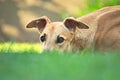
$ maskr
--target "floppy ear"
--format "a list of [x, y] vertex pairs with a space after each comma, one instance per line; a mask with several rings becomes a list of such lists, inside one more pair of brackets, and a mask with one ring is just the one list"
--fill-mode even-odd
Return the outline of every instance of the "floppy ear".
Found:
[[26, 28], [38, 28], [38, 29], [40, 32], [41, 33], [45, 27], [47, 23], [48, 23], [52, 22], [45, 16], [41, 17], [39, 18], [41, 19], [37, 19], [30, 22], [26, 25]]
[[66, 28], [67, 28], [71, 31], [75, 31], [77, 26], [79, 28], [82, 29], [89, 29], [89, 27], [85, 24], [72, 18], [68, 18], [64, 20], [64, 24]]

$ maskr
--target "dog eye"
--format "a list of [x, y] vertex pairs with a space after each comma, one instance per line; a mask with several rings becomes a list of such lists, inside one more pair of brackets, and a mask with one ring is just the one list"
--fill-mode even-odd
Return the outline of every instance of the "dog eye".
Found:
[[47, 41], [46, 40], [46, 35], [44, 33], [44, 35], [40, 37], [41, 42]]
[[56, 43], [62, 43], [64, 40], [64, 38], [62, 37], [57, 37], [57, 39]]

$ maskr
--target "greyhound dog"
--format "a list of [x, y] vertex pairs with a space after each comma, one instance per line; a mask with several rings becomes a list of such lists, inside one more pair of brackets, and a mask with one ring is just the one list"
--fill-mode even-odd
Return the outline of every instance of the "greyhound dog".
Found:
[[40, 42], [43, 48], [43, 50], [52, 50], [56, 49], [64, 51], [81, 51], [85, 49], [88, 50], [94, 50], [109, 51], [113, 50], [118, 51], [120, 51], [120, 6], [113, 6], [109, 7], [106, 7], [96, 11], [84, 16], [77, 18], [69, 17], [64, 20], [60, 22], [51, 22], [49, 18], [46, 16], [40, 17], [39, 19], [33, 20], [27, 24], [26, 28], [36, 28], [39, 30], [40, 34]]

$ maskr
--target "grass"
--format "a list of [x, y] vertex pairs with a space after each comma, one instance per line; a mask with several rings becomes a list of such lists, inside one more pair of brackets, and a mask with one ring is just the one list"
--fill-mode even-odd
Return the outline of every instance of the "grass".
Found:
[[114, 54], [106, 53], [104, 54], [100, 53], [92, 54], [94, 53], [75, 54], [63, 53], [65, 54], [60, 54], [60, 52], [55, 51], [47, 53], [48, 52], [45, 52], [41, 54], [39, 54], [39, 44], [19, 43], [3, 43], [1, 44], [0, 45], [0, 80], [120, 80], [120, 55], [115, 53]]
[[24, 52], [35, 52], [40, 53], [41, 51], [41, 47], [39, 43], [35, 44], [31, 43], [21, 43], [23, 44], [19, 43], [7, 42], [5, 43], [0, 43], [0, 52], [7, 53], [11, 52], [15, 53], [15, 52], [19, 53]]
[[66, 12], [62, 12], [61, 17], [62, 15], [63, 19], [69, 16], [72, 16], [77, 18], [78, 17], [85, 15], [89, 13], [97, 10], [104, 7], [113, 6], [120, 5], [120, 0], [84, 0], [85, 4], [84, 5], [86, 6], [81, 8], [79, 5], [77, 8], [78, 11], [75, 13], [73, 14], [75, 15], [70, 15], [70, 14]]

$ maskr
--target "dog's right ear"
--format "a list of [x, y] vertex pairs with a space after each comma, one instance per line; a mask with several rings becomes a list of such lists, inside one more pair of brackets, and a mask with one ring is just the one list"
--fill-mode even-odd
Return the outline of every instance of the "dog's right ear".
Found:
[[64, 21], [64, 24], [67, 29], [74, 32], [76, 29], [77, 26], [79, 29], [89, 29], [89, 27], [84, 23], [77, 20], [72, 17], [68, 17], [70, 18], [66, 18]]
[[38, 29], [40, 32], [41, 33], [45, 27], [47, 23], [50, 23], [51, 22], [47, 16], [42, 16], [44, 17], [40, 17], [40, 19], [34, 20], [30, 22], [26, 25], [26, 28], [38, 28]]

